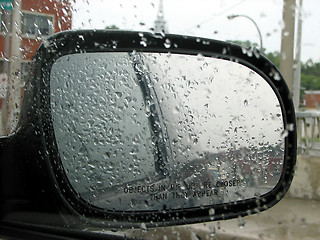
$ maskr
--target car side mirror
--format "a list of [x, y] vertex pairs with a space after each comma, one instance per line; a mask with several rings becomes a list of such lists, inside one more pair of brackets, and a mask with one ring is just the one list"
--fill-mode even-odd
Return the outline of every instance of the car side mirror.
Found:
[[[40, 46], [35, 58], [33, 76], [28, 83], [19, 132], [20, 136], [26, 128], [30, 137], [39, 137], [41, 143], [37, 148], [42, 157], [33, 161], [43, 161], [45, 166], [47, 186], [51, 186], [70, 211], [90, 219], [111, 220], [129, 226], [143, 222], [149, 225], [168, 225], [226, 219], [256, 213], [271, 207], [284, 196], [291, 183], [296, 155], [296, 134], [294, 110], [287, 85], [276, 67], [256, 50], [251, 55], [240, 47], [226, 42], [174, 35], [160, 36], [148, 33], [113, 31], [72, 31], [56, 34]], [[31, 140], [25, 146], [34, 147]]]

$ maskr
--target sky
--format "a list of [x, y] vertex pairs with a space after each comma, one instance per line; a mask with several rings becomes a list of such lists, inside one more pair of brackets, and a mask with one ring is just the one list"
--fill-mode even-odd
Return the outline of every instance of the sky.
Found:
[[[280, 51], [281, 43], [282, 16], [283, 0], [175, 0], [163, 0], [164, 14], [169, 33], [189, 35], [209, 38], [226, 41], [227, 40], [239, 40], [244, 41], [248, 40], [258, 43], [260, 42], [258, 32], [254, 24], [248, 19], [244, 17], [240, 17], [229, 20], [227, 17], [234, 14], [241, 14], [246, 15], [253, 19], [257, 24], [262, 34], [263, 47], [269, 52]], [[76, 0], [74, 4], [73, 23], [73, 28], [78, 29], [102, 29], [108, 26], [115, 25], [121, 29], [141, 31], [149, 31], [154, 25], [158, 10], [159, 0]], [[301, 60], [304, 62], [311, 58], [314, 62], [320, 62], [320, 31], [318, 31], [320, 24], [320, 14], [318, 14], [320, 7], [320, 0], [303, 0], [302, 15], [303, 24], [302, 29]]]

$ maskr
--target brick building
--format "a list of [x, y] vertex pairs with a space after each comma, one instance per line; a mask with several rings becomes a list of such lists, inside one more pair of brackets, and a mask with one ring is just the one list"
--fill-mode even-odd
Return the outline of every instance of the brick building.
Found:
[[5, 66], [6, 59], [10, 59], [12, 48], [19, 48], [22, 56], [21, 63], [21, 86], [24, 86], [25, 77], [28, 71], [29, 64], [31, 61], [36, 51], [43, 39], [54, 33], [65, 30], [71, 29], [72, 23], [71, 0], [21, 0], [21, 27], [20, 32], [21, 46], [11, 46], [12, 35], [7, 42], [9, 53], [9, 57], [6, 58], [6, 29], [8, 25], [8, 19], [12, 18], [12, 10], [5, 10], [1, 6], [0, 15], [0, 83], [0, 102], [4, 97], [5, 93], [6, 77], [8, 74], [7, 69]]
[[320, 109], [320, 90], [308, 90], [310, 91], [305, 91], [305, 107], [308, 109]]

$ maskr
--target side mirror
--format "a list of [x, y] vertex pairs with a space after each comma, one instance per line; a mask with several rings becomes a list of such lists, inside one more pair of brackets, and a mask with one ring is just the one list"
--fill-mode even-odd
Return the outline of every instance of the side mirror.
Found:
[[64, 205], [69, 211], [90, 218], [116, 221], [124, 226], [130, 226], [143, 222], [149, 225], [167, 225], [225, 219], [251, 214], [270, 208], [284, 196], [291, 183], [296, 155], [296, 134], [294, 108], [285, 81], [274, 65], [258, 52], [249, 54], [239, 46], [212, 40], [173, 35], [160, 36], [144, 33], [113, 31], [72, 31], [58, 34], [48, 39], [39, 49], [35, 59], [33, 76], [28, 83], [22, 116], [18, 135], [28, 134], [29, 139], [40, 138], [35, 147], [32, 140], [21, 144], [26, 148], [36, 148], [39, 156], [28, 161], [42, 162], [46, 172], [44, 179], [46, 187], [53, 189], [61, 200], [59, 204]]

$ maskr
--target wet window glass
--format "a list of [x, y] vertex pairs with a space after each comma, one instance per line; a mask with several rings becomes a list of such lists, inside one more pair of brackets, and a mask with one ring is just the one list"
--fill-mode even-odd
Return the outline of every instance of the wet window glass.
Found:
[[[211, 90], [193, 74], [189, 59], [179, 64], [190, 67], [179, 73], [174, 66], [169, 70], [152, 64], [172, 61], [176, 56], [143, 55], [133, 58], [132, 52], [117, 54], [110, 53], [108, 58], [101, 55], [83, 55], [78, 59], [71, 56], [59, 59], [54, 67], [65, 67], [63, 72], [53, 68], [51, 84], [54, 90], [50, 92], [53, 123], [62, 162], [73, 188], [85, 199], [103, 208], [108, 208], [114, 199], [110, 196], [102, 202], [97, 196], [105, 192], [104, 187], [118, 191], [131, 191], [142, 199], [144, 195], [140, 193], [146, 189], [145, 181], [165, 182], [167, 170], [171, 168], [169, 159], [181, 167], [176, 169], [198, 173], [197, 166], [184, 162], [183, 156], [205, 160], [214, 158], [217, 165], [204, 163], [205, 177], [214, 179], [223, 191], [223, 196], [216, 201], [233, 201], [244, 196], [235, 195], [240, 191], [231, 191], [244, 184], [249, 188], [255, 184], [259, 186], [259, 191], [249, 191], [248, 196], [258, 196], [274, 187], [279, 180], [283, 156], [283, 140], [291, 129], [284, 129], [278, 100], [276, 96], [261, 84], [257, 86], [258, 76], [249, 72], [241, 72], [248, 78], [239, 91], [223, 80]], [[260, 214], [229, 220], [177, 227], [147, 229], [144, 222], [138, 230], [126, 230], [127, 236], [167, 239], [213, 239], [223, 237], [230, 237], [266, 239], [319, 239], [320, 195], [319, 171], [320, 145], [320, 48], [319, 14], [320, 2], [315, 0], [234, 1], [162, 0], [125, 1], [97, 0], [52, 0], [48, 1], [28, 0], [14, 1], [1, 1], [0, 26], [0, 129], [1, 135], [9, 135], [16, 130], [23, 97], [27, 68], [43, 39], [34, 36], [48, 36], [61, 30], [80, 29], [109, 29], [147, 31], [162, 39], [169, 33], [211, 38], [226, 41], [243, 46], [241, 51], [251, 58], [259, 51], [273, 62], [288, 82], [291, 92], [288, 98], [293, 98], [296, 108], [298, 140], [298, 156], [295, 177], [288, 193], [276, 206]], [[181, 196], [182, 202], [169, 201], [173, 207], [192, 203], [183, 199], [183, 189], [178, 191], [170, 192], [169, 196]], [[147, 98], [145, 88], [147, 79], [157, 79], [167, 77], [167, 83], [154, 82]], [[216, 63], [204, 64], [203, 56], [195, 56], [203, 74]], [[256, 115], [252, 113], [252, 105], [272, 107], [274, 111], [261, 111]], [[221, 118], [222, 112], [227, 115], [226, 121], [214, 122], [220, 128], [215, 130], [209, 120]], [[219, 150], [227, 153], [229, 158], [239, 160], [226, 164], [219, 155]], [[141, 206], [123, 197], [128, 203], [120, 205], [124, 209]], [[193, 185], [193, 180], [179, 178], [182, 188]], [[221, 98], [201, 98], [193, 89], [201, 89], [201, 97], [214, 93]], [[159, 194], [152, 197], [162, 204], [164, 195]], [[196, 199], [203, 199], [210, 193], [201, 191]], [[229, 174], [241, 167], [239, 161], [243, 166], [241, 174]], [[141, 183], [139, 189], [130, 188], [135, 181]], [[251, 120], [256, 124], [244, 125], [242, 119]], [[90, 63], [85, 67], [80, 62], [90, 59]], [[236, 104], [223, 109], [232, 99]], [[109, 73], [102, 75], [101, 69], [107, 67]], [[249, 156], [252, 161], [250, 166], [244, 159]], [[206, 131], [218, 136], [216, 141]], [[265, 161], [266, 156], [273, 156], [270, 162]], [[141, 46], [148, 44], [142, 37]], [[155, 147], [154, 143], [161, 141], [160, 147]], [[179, 75], [179, 80], [172, 82], [169, 77], [176, 79]], [[163, 151], [174, 147], [177, 151]], [[203, 189], [205, 181], [198, 181]], [[165, 47], [171, 47], [171, 42], [166, 42]], [[143, 62], [147, 69], [139, 68]], [[202, 128], [194, 129], [200, 122]], [[70, 69], [77, 69], [76, 73], [71, 73]], [[227, 98], [222, 94], [229, 90]], [[126, 131], [126, 137], [118, 137]], [[174, 118], [174, 124], [167, 124]], [[123, 159], [130, 159], [130, 165]], [[158, 121], [159, 116], [163, 117], [163, 121]], [[111, 230], [117, 233], [120, 228]], [[194, 81], [188, 81], [191, 75]], [[269, 128], [277, 131], [265, 131]], [[273, 141], [264, 141], [268, 137]], [[262, 98], [268, 94], [270, 98]], [[155, 204], [154, 209], [160, 208]]]

